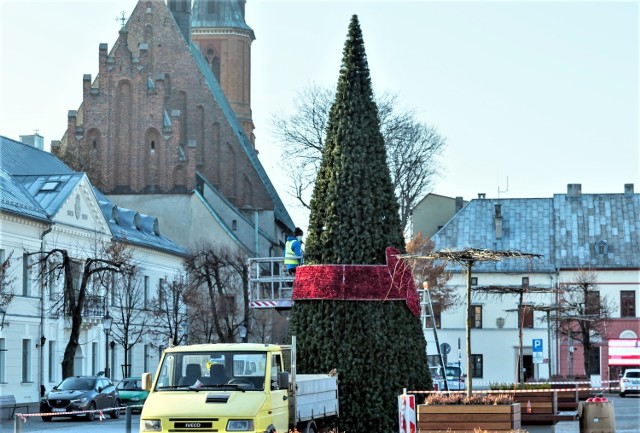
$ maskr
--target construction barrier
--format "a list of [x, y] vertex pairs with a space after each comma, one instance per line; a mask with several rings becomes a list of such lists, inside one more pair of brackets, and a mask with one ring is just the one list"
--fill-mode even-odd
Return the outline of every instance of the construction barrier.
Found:
[[402, 395], [398, 395], [399, 424], [400, 428], [399, 433], [416, 433], [416, 412], [415, 397], [414, 395], [406, 394], [406, 388]]

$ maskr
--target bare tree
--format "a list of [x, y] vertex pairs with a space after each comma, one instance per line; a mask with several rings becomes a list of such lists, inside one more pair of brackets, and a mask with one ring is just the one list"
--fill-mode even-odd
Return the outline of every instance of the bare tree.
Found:
[[98, 286], [104, 286], [104, 279], [113, 274], [121, 274], [125, 275], [131, 272], [132, 268], [131, 252], [121, 243], [114, 243], [107, 245], [98, 242], [97, 250], [92, 256], [85, 258], [83, 262], [73, 259], [67, 249], [54, 248], [49, 251], [26, 253], [30, 256], [37, 256], [40, 270], [40, 276], [46, 281], [54, 282], [60, 279], [63, 283], [63, 292], [61, 297], [54, 301], [50, 308], [53, 313], [71, 316], [71, 326], [69, 338], [65, 350], [62, 363], [62, 374], [64, 379], [74, 374], [74, 358], [76, 350], [79, 344], [78, 340], [83, 321], [83, 313], [87, 305], [87, 298], [91, 290], [95, 291]]
[[[398, 96], [386, 93], [376, 99], [382, 132], [387, 152], [387, 160], [396, 194], [399, 200], [402, 227], [407, 231], [411, 210], [428, 189], [439, 172], [437, 158], [444, 149], [446, 141], [435, 128], [417, 120], [414, 110], [399, 110]], [[290, 180], [290, 194], [299, 201], [301, 205], [308, 209], [310, 191], [315, 181], [323, 150], [329, 111], [334, 101], [334, 94], [331, 90], [317, 86], [310, 86], [297, 94], [295, 101], [295, 113], [289, 116], [276, 116], [274, 120], [275, 133], [283, 141], [282, 161], [283, 171]]]
[[195, 293], [191, 284], [189, 284], [185, 275], [176, 275], [173, 280], [169, 281], [166, 277], [160, 280], [157, 287], [157, 297], [150, 302], [150, 309], [152, 313], [154, 324], [150, 331], [157, 336], [163, 338], [174, 346], [180, 344], [181, 340], [181, 329], [186, 329], [188, 324], [188, 306], [194, 304], [193, 299]]
[[273, 309], [258, 309], [253, 312], [252, 336], [254, 340], [258, 342], [277, 344], [287, 344], [288, 330], [289, 312], [283, 311], [277, 311]]
[[115, 327], [112, 332], [113, 339], [124, 348], [124, 360], [125, 370], [123, 373], [125, 377], [130, 376], [130, 372], [131, 364], [129, 358], [130, 353], [133, 347], [141, 341], [146, 329], [148, 315], [144, 308], [144, 284], [138, 268], [137, 268], [130, 273], [119, 277], [113, 276], [113, 284], [111, 288], [114, 310], [114, 319], [113, 323]]
[[[251, 327], [249, 301], [249, 287], [247, 261], [247, 256], [228, 248], [210, 245], [204, 245], [194, 252], [188, 260], [186, 266], [193, 285], [200, 293], [197, 304], [192, 306], [195, 318], [192, 324], [192, 335], [196, 338], [204, 337], [205, 342], [217, 341], [222, 342], [236, 342], [242, 325], [246, 329], [247, 335], [251, 335]], [[238, 293], [242, 299], [238, 303]]]
[[560, 303], [563, 312], [558, 317], [558, 334], [570, 340], [576, 341], [583, 347], [584, 370], [586, 375], [590, 374], [591, 368], [591, 351], [594, 346], [594, 340], [606, 336], [606, 324], [616, 308], [606, 295], [602, 295], [598, 289], [597, 276], [596, 272], [590, 269], [580, 269], [572, 282], [560, 285]]
[[463, 298], [461, 294], [452, 286], [447, 286], [447, 282], [450, 280], [451, 276], [446, 270], [446, 263], [427, 260], [418, 260], [410, 256], [414, 255], [417, 256], [426, 255], [434, 251], [434, 243], [419, 231], [407, 244], [407, 250], [408, 258], [405, 259], [411, 268], [418, 287], [422, 289], [424, 281], [427, 283], [433, 305], [435, 315], [438, 316], [443, 312], [454, 306], [458, 306], [462, 302]]

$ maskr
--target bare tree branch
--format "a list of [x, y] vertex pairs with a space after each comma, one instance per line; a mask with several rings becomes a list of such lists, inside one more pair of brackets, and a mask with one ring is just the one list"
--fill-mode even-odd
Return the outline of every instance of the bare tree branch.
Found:
[[[399, 199], [401, 223], [406, 232], [408, 228], [412, 209], [426, 192], [440, 171], [437, 158], [444, 149], [446, 141], [435, 128], [417, 120], [415, 111], [399, 109], [398, 96], [386, 93], [377, 98], [378, 113], [387, 151], [387, 160], [396, 195]], [[290, 179], [289, 192], [305, 208], [309, 209], [309, 198], [322, 157], [327, 123], [330, 109], [334, 101], [334, 92], [315, 84], [297, 93], [295, 101], [295, 113], [289, 116], [276, 116], [273, 122], [276, 136], [283, 142], [282, 159], [283, 173]]]

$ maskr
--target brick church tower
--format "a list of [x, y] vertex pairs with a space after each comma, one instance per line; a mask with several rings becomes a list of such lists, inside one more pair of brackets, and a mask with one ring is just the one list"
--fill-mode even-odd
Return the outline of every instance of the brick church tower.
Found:
[[[82, 105], [68, 115], [67, 131], [58, 146], [51, 145], [54, 152], [76, 170], [86, 172], [95, 186], [115, 201], [144, 209], [143, 203], [151, 203], [150, 195], [200, 194], [210, 212], [218, 212], [216, 218], [224, 233], [233, 233], [231, 227], [251, 226], [251, 240], [244, 243], [252, 247], [263, 230], [271, 245], [277, 246], [282, 233], [293, 228], [293, 223], [258, 158], [253, 142], [253, 124], [250, 105], [250, 45], [255, 36], [244, 20], [244, 0], [196, 0], [191, 11], [191, 0], [139, 0], [111, 50], [104, 43], [99, 46], [99, 65], [97, 78], [84, 75]], [[167, 213], [175, 212], [175, 204], [159, 205], [159, 198], [154, 198], [154, 207], [147, 211], [157, 215], [165, 208]], [[216, 210], [217, 206], [232, 206], [224, 211]], [[212, 193], [206, 198], [205, 188]], [[225, 222], [220, 215], [229, 215]]]
[[255, 140], [253, 133], [254, 128], [251, 109], [251, 43], [255, 39], [254, 32], [245, 22], [245, 6], [246, 0], [194, 0], [191, 24], [191, 38], [200, 50], [221, 86], [238, 119], [242, 123], [245, 133], [250, 139], [253, 145]]

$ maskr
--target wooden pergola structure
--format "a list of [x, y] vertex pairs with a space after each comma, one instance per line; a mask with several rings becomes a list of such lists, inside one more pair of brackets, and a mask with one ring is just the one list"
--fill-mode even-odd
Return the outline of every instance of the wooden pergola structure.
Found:
[[441, 260], [447, 262], [455, 262], [466, 269], [467, 282], [466, 293], [466, 309], [467, 313], [466, 326], [466, 372], [468, 384], [466, 394], [472, 396], [471, 353], [471, 321], [470, 317], [471, 301], [471, 278], [473, 265], [478, 262], [493, 262], [516, 258], [529, 260], [542, 257], [542, 255], [522, 252], [515, 250], [496, 250], [468, 248], [463, 250], [452, 250], [446, 249], [422, 255], [399, 255], [403, 258], [434, 260]]

